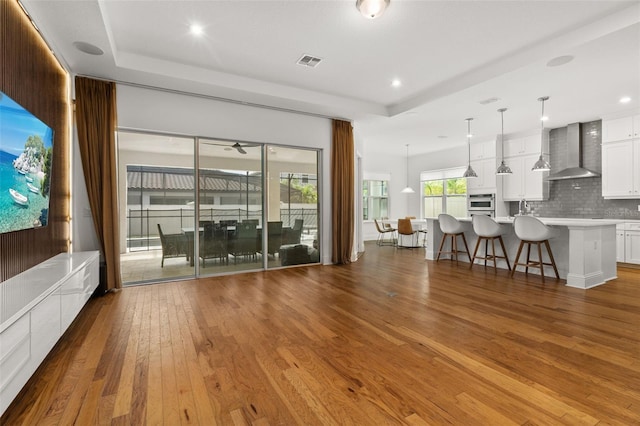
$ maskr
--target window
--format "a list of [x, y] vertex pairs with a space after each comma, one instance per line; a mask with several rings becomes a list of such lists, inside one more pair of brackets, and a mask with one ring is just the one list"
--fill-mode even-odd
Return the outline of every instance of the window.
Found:
[[368, 220], [379, 219], [388, 217], [389, 213], [388, 186], [388, 181], [382, 180], [363, 180], [363, 219]]
[[436, 217], [441, 213], [445, 212], [455, 217], [463, 217], [467, 216], [466, 196], [467, 194], [467, 183], [465, 178], [452, 178], [448, 179], [442, 179], [422, 181], [423, 205], [424, 217]]

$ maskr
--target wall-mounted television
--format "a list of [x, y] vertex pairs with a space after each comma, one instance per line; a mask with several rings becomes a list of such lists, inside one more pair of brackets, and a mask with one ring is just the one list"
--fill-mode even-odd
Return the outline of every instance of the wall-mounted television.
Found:
[[53, 129], [48, 126], [0, 90], [0, 233], [15, 231], [46, 226], [48, 221], [51, 168], [53, 152]]

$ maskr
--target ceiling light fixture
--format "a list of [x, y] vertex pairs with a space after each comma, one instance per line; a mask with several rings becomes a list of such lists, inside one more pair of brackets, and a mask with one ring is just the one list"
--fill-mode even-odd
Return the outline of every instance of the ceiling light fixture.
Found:
[[393, 79], [391, 85], [392, 87], [397, 88], [401, 86], [402, 84], [400, 80], [398, 79]]
[[470, 129], [470, 123], [473, 118], [468, 118], [466, 119], [467, 123], [467, 134], [468, 156], [468, 166], [462, 177], [465, 178], [478, 178], [477, 174], [473, 169], [470, 163], [470, 142], [472, 135]]
[[500, 166], [497, 168], [496, 173], [498, 175], [508, 175], [513, 173], [509, 166], [505, 164], [504, 157], [504, 123], [503, 114], [508, 108], [502, 108], [497, 110], [501, 115], [501, 144], [502, 160]]
[[407, 175], [406, 186], [401, 192], [402, 193], [407, 193], [407, 194], [416, 192], [409, 186], [409, 146], [410, 145], [406, 144], [406, 149], [407, 153], [406, 158], [406, 171]]
[[363, 16], [369, 19], [373, 19], [377, 18], [382, 15], [388, 6], [391, 0], [356, 0], [356, 7], [360, 12]]
[[199, 36], [201, 36], [204, 32], [204, 28], [200, 25], [196, 24], [192, 24], [190, 27], [190, 31], [192, 35]]
[[550, 98], [548, 96], [544, 96], [537, 99], [541, 102], [542, 107], [541, 120], [540, 119], [541, 125], [541, 140], [540, 157], [533, 166], [531, 170], [534, 171], [538, 171], [542, 172], [545, 171], [549, 171], [551, 168], [550, 164], [544, 159], [543, 149], [544, 145], [544, 122], [546, 117], [544, 115], [544, 102]]
[[619, 102], [625, 104], [630, 102], [631, 100], [631, 98], [627, 96], [623, 96], [625, 97], [620, 98]]

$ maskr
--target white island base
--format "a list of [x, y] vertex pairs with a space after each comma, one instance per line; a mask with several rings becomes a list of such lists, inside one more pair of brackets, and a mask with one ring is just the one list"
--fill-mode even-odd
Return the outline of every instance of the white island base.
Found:
[[[602, 284], [617, 277], [616, 254], [616, 225], [622, 221], [614, 220], [551, 218], [538, 218], [553, 229], [555, 236], [549, 241], [561, 280], [566, 280], [566, 286], [587, 289]], [[503, 238], [511, 266], [514, 263], [520, 241], [516, 236], [513, 227], [513, 218], [502, 217], [495, 219], [504, 230]], [[437, 218], [427, 218], [428, 239], [425, 259], [435, 260], [442, 236]], [[478, 236], [473, 231], [470, 218], [458, 219], [466, 225], [465, 236], [472, 256]], [[555, 277], [552, 267], [545, 266], [545, 277]], [[500, 258], [498, 268], [507, 268], [506, 262]], [[464, 254], [458, 258], [468, 264], [469, 260]], [[539, 269], [529, 268], [530, 273], [539, 274]], [[481, 244], [477, 254], [484, 253], [484, 244]], [[546, 250], [543, 249], [543, 259], [548, 260]], [[450, 250], [448, 241], [443, 250]], [[501, 250], [498, 243], [496, 249], [499, 255]], [[530, 255], [537, 260], [537, 252]], [[462, 245], [459, 240], [458, 248]], [[517, 271], [523, 270], [520, 266]]]

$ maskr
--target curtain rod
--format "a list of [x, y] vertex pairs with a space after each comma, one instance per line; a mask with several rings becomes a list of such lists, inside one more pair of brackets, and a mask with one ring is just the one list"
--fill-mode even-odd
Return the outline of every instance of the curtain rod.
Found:
[[236, 100], [217, 96], [198, 93], [143, 84], [119, 80], [116, 80], [82, 74], [75, 74], [78, 76], [104, 81], [112, 82], [123, 85], [133, 87], [159, 91], [169, 93], [189, 96], [229, 103], [265, 109], [302, 115], [333, 120], [333, 119], [345, 121], [352, 123], [352, 120], [340, 117], [335, 117], [322, 114], [302, 111], [286, 108], [251, 102]]

